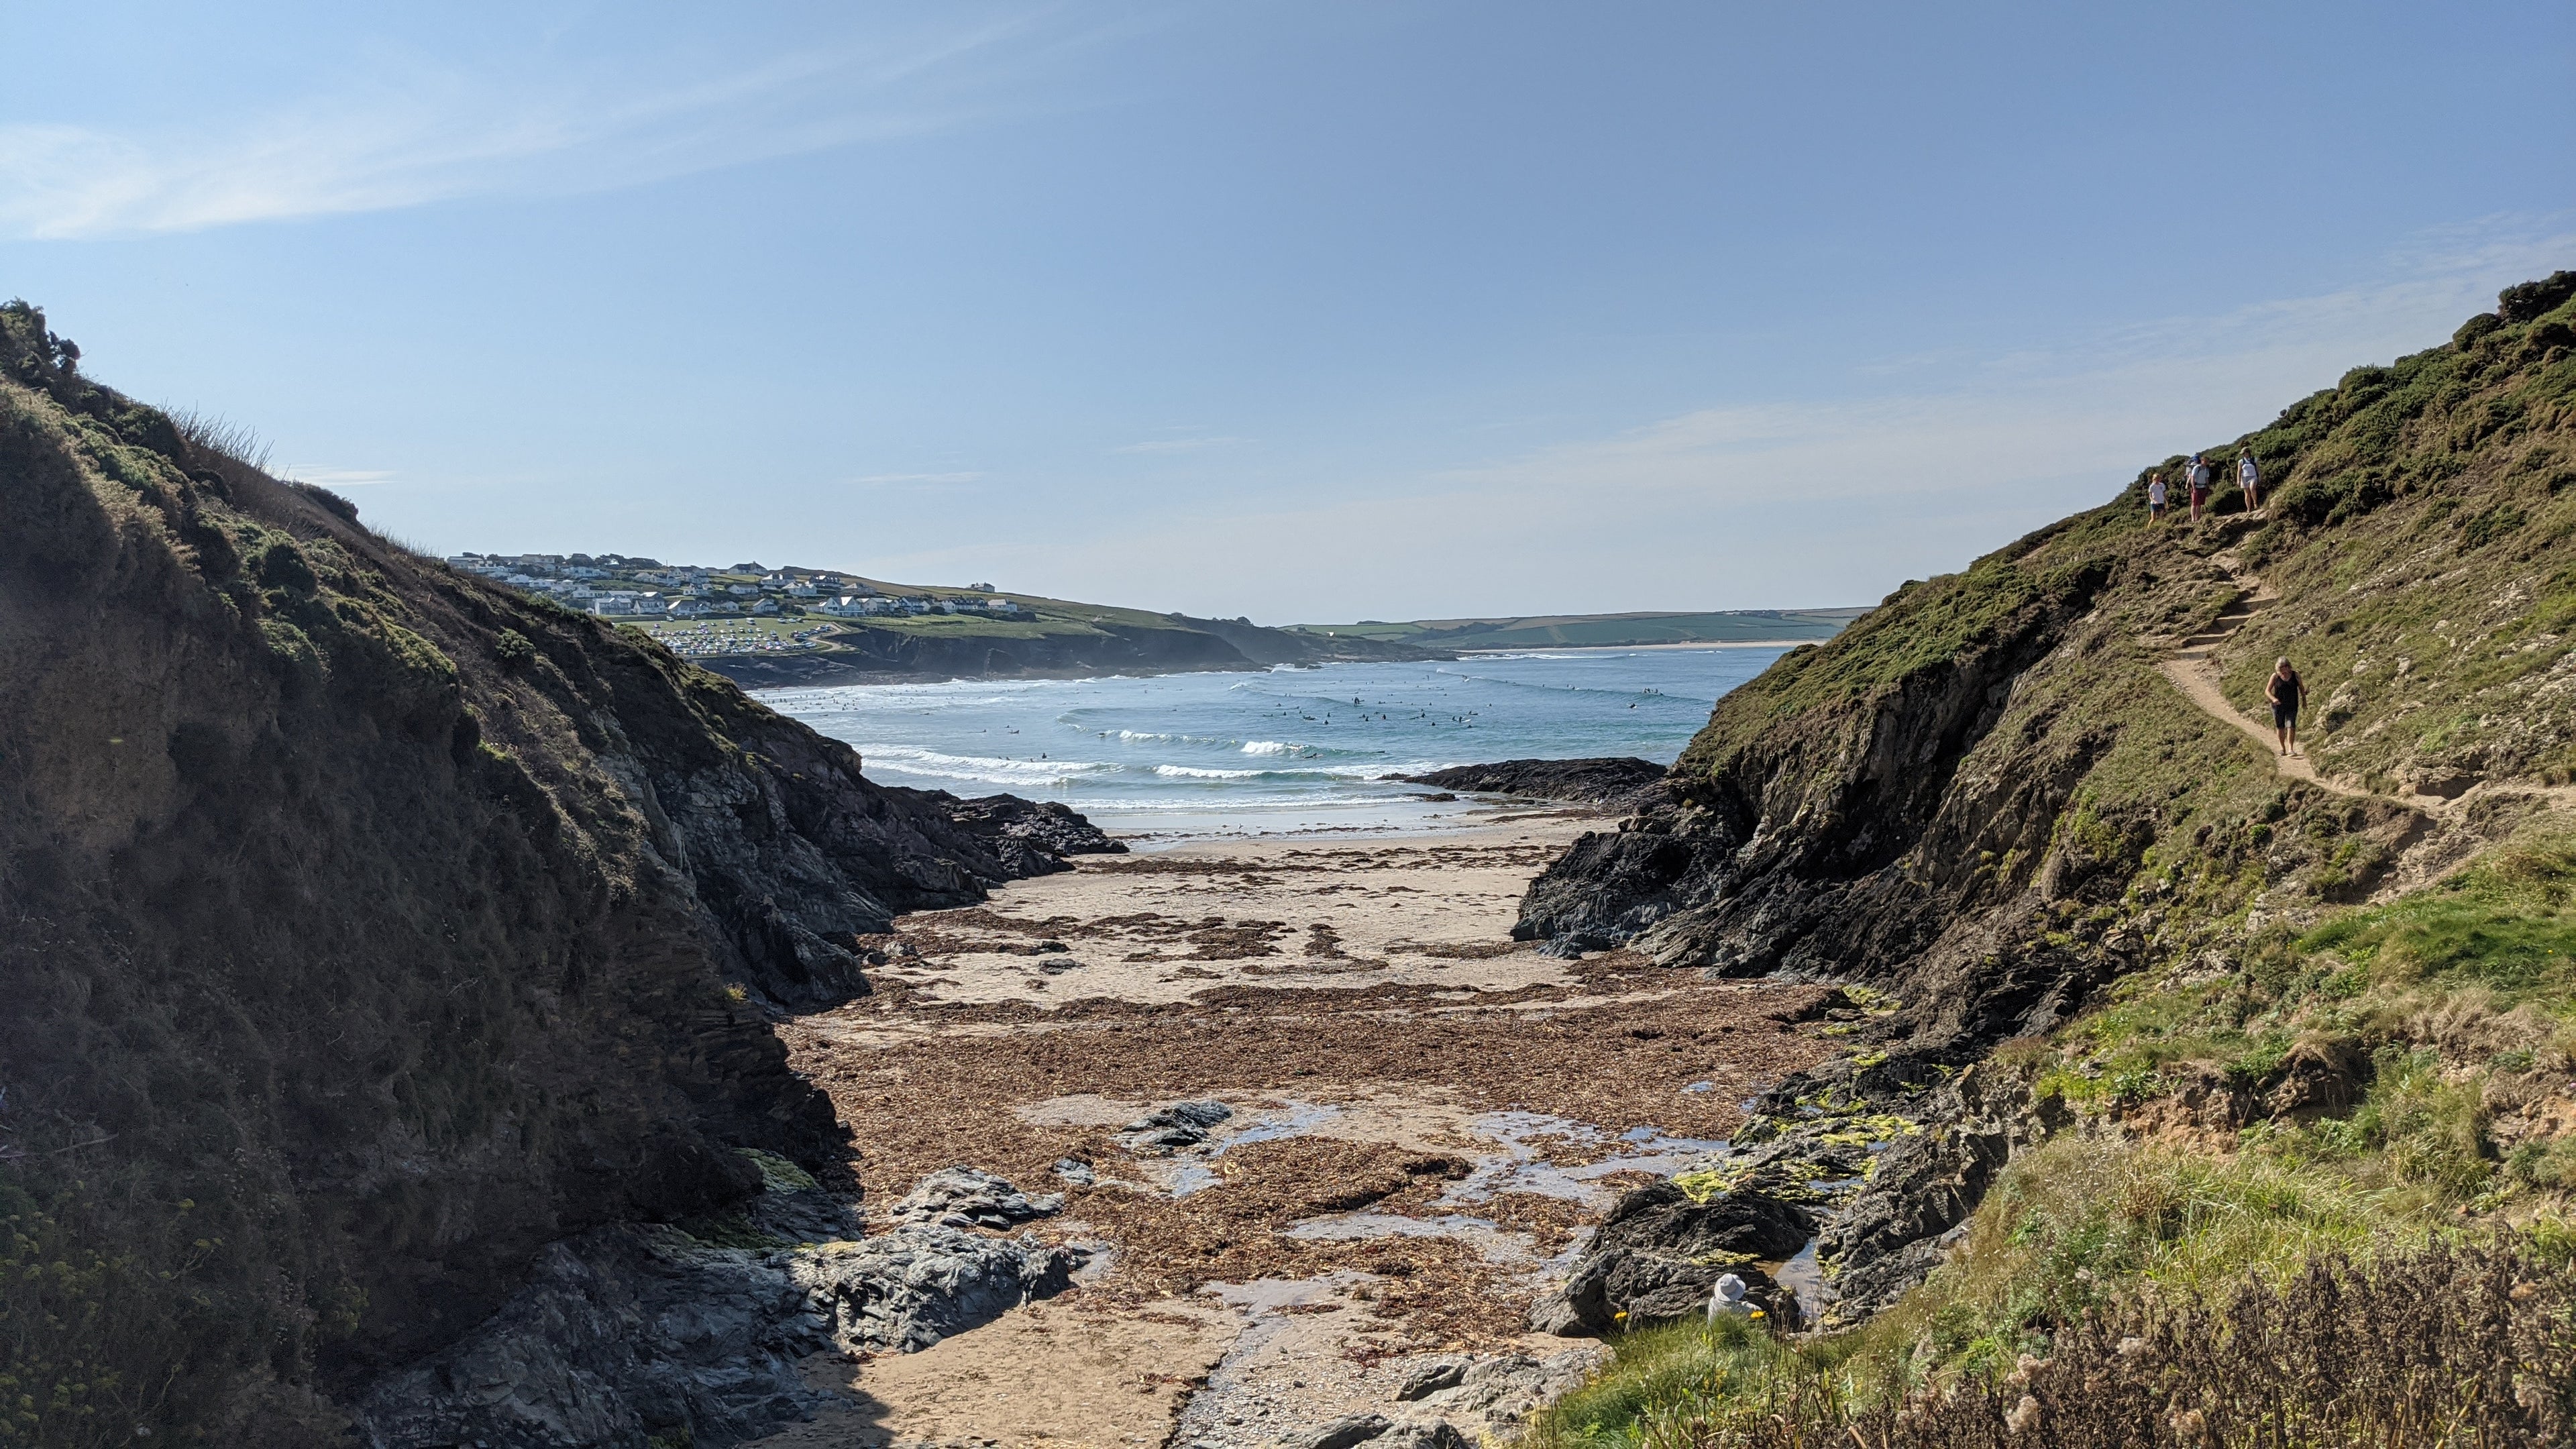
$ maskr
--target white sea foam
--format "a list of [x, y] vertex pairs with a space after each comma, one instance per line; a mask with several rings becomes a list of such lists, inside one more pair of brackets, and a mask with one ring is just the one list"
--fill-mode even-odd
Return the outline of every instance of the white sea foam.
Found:
[[1062, 782], [1076, 778], [1117, 773], [1125, 767], [1104, 762], [1013, 759], [978, 756], [963, 756], [899, 745], [875, 745], [864, 750], [864, 758], [914, 774], [945, 778], [1003, 783]]
[[1194, 744], [1231, 747], [1239, 745], [1240, 741], [1229, 738], [1160, 732], [1144, 732], [1122, 729], [1112, 733], [1110, 737], [1129, 743], [1167, 743]]
[[1581, 651], [1540, 648], [1463, 663], [1383, 663], [1224, 676], [988, 681], [801, 689], [762, 694], [775, 707], [855, 745], [878, 778], [978, 795], [1000, 790], [1062, 802], [1078, 810], [1162, 832], [1170, 822], [1256, 818], [1255, 831], [1461, 819], [1474, 807], [1423, 803], [1423, 790], [1386, 778], [1429, 773], [1464, 761], [1633, 754], [1669, 760], [1705, 718], [1705, 702], [1761, 668], [1765, 651]]

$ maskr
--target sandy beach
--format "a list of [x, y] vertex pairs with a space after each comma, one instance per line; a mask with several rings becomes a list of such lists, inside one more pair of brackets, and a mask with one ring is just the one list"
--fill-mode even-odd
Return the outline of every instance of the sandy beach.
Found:
[[[927, 1172], [971, 1165], [1067, 1202], [1031, 1231], [1094, 1253], [1075, 1289], [916, 1354], [808, 1364], [809, 1375], [852, 1394], [860, 1408], [763, 1441], [772, 1444], [1263, 1444], [1355, 1411], [1400, 1409], [1401, 1386], [1434, 1354], [1519, 1354], [1562, 1379], [1598, 1349], [1526, 1333], [1526, 1311], [1619, 1188], [1671, 1172], [1722, 1144], [1750, 1093], [1827, 1052], [1811, 1016], [1821, 988], [1708, 980], [1618, 952], [1560, 961], [1508, 938], [1527, 881], [1597, 817], [1548, 810], [1445, 836], [1234, 841], [1083, 861], [1076, 871], [1004, 887], [983, 907], [910, 916], [870, 945], [889, 954], [871, 997], [788, 1025], [796, 1066], [824, 1086], [853, 1130], [872, 1219]], [[1159, 1147], [1122, 1128], [1183, 1100], [1221, 1103], [1230, 1113], [1195, 1142]]]

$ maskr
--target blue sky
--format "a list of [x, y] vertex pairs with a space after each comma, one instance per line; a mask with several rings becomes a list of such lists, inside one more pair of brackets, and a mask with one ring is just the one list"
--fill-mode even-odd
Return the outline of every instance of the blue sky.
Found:
[[2576, 6], [2495, 5], [1242, 4], [495, 6], [0, 6], [0, 291], [38, 302], [104, 381], [252, 425], [296, 475], [344, 488], [376, 526], [435, 550], [611, 550], [709, 562], [806, 563], [1264, 620], [1861, 603], [2103, 496], [2150, 457], [2232, 436], [2354, 364], [2435, 343], [2502, 284], [2576, 263]]

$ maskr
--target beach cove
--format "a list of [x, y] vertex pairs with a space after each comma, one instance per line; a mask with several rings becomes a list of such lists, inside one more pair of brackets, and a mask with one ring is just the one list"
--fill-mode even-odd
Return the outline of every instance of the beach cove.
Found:
[[[1829, 1054], [1815, 985], [1706, 980], [1617, 951], [1562, 961], [1508, 936], [1525, 883], [1579, 833], [1609, 823], [1582, 810], [1486, 808], [1467, 829], [1430, 837], [1202, 841], [1151, 854], [1084, 858], [1073, 872], [1007, 885], [986, 906], [905, 916], [884, 940], [873, 995], [787, 1026], [793, 1058], [855, 1131], [871, 1227], [920, 1180], [947, 1167], [975, 1167], [1065, 1202], [1024, 1230], [1090, 1254], [1072, 1289], [916, 1353], [808, 1362], [809, 1383], [848, 1395], [857, 1407], [763, 1440], [768, 1444], [1270, 1444], [1354, 1415], [1438, 1414], [1468, 1434], [1501, 1432], [1593, 1368], [1597, 1344], [1529, 1332], [1531, 1302], [1562, 1277], [1582, 1234], [1619, 1193], [1721, 1150], [1747, 1095]], [[1219, 1103], [1227, 1113], [1196, 1136], [1134, 1128], [1182, 1103]]]

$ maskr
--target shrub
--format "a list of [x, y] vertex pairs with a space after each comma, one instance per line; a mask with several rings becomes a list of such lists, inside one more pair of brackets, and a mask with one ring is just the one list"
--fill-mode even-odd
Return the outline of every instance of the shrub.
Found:
[[504, 669], [515, 672], [525, 668], [538, 654], [537, 646], [526, 636], [514, 628], [503, 628], [494, 643], [494, 656]]

